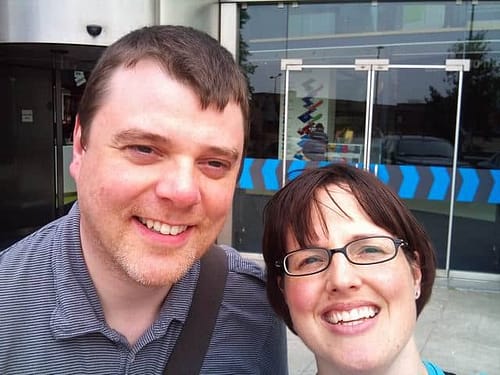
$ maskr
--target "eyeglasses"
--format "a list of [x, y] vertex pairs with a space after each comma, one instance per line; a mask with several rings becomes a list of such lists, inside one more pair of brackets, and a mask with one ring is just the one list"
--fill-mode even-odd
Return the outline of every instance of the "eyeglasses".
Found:
[[372, 236], [355, 240], [350, 242], [343, 247], [334, 249], [329, 249], [317, 247], [300, 249], [290, 252], [280, 261], [276, 261], [275, 266], [280, 269], [283, 269], [286, 274], [290, 276], [305, 276], [315, 274], [324, 271], [329, 267], [332, 258], [335, 253], [342, 253], [350, 263], [357, 265], [370, 265], [377, 264], [389, 261], [395, 258], [398, 250], [401, 245], [408, 246], [407, 242], [401, 239], [394, 239], [388, 236]]

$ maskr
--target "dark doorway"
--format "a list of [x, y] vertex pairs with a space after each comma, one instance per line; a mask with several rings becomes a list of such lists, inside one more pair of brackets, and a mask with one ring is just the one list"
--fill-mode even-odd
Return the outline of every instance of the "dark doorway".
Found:
[[71, 158], [72, 142], [71, 135], [78, 104], [89, 73], [103, 49], [102, 47], [86, 46], [67, 46], [43, 44], [0, 44], [0, 250], [44, 225], [64, 213], [66, 206], [76, 199], [76, 190], [67, 170]]

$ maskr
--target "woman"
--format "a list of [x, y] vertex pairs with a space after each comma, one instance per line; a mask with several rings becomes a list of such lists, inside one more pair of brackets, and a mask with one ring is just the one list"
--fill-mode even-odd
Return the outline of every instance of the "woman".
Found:
[[263, 251], [268, 273], [268, 296], [273, 307], [292, 331], [298, 335], [315, 355], [318, 374], [443, 374], [442, 370], [431, 363], [421, 360], [414, 336], [417, 317], [430, 297], [435, 276], [435, 254], [429, 239], [422, 227], [396, 195], [372, 174], [345, 164], [333, 164], [325, 167], [307, 169], [273, 196], [264, 209], [264, 228]]

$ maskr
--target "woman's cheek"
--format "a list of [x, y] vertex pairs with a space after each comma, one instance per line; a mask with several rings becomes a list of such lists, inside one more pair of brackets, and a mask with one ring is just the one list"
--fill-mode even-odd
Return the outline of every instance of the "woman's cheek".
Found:
[[322, 294], [322, 289], [318, 283], [305, 280], [295, 279], [289, 280], [285, 280], [284, 291], [286, 301], [290, 310], [299, 311], [309, 311], [314, 309], [314, 307], [318, 302]]

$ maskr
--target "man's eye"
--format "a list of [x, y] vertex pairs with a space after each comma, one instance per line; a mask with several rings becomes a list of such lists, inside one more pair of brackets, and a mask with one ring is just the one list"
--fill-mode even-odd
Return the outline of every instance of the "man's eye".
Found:
[[216, 160], [212, 160], [207, 163], [210, 167], [219, 168], [224, 168], [225, 166], [225, 164], [221, 162]]
[[232, 164], [229, 162], [223, 160], [209, 159], [200, 162], [200, 166], [203, 172], [208, 177], [214, 179], [219, 179], [224, 177], [228, 175], [229, 171], [231, 170]]
[[140, 153], [147, 154], [149, 154], [153, 152], [153, 150], [151, 147], [142, 145], [132, 145], [134, 146], [129, 146], [129, 148]]

